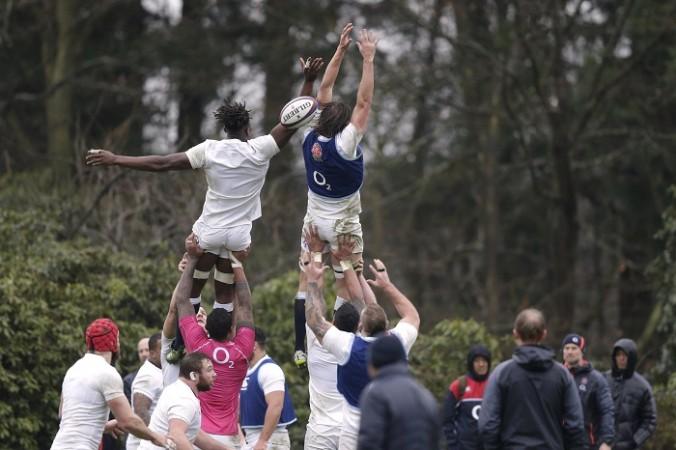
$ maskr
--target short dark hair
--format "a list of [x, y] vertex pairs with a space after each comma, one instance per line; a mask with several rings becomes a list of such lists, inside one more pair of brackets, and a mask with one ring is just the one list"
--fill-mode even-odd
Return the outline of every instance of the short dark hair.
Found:
[[233, 320], [232, 318], [232, 314], [223, 308], [214, 308], [212, 312], [207, 317], [206, 324], [205, 326], [210, 338], [219, 341], [226, 340], [231, 330]]
[[540, 310], [533, 308], [528, 308], [519, 313], [514, 323], [514, 329], [521, 340], [527, 343], [539, 343], [543, 338], [546, 327], [544, 315]]
[[376, 304], [369, 304], [364, 309], [361, 314], [362, 332], [367, 336], [373, 336], [386, 331], [388, 322], [386, 313], [380, 305]]
[[226, 133], [238, 132], [247, 128], [250, 123], [250, 110], [247, 110], [245, 102], [235, 102], [232, 98], [228, 98], [223, 103], [213, 114], [216, 119], [222, 126]]
[[315, 128], [316, 132], [322, 136], [332, 138], [345, 128], [349, 123], [351, 118], [352, 112], [351, 108], [346, 104], [339, 102], [331, 102], [322, 106], [321, 113], [319, 117], [317, 127]]
[[333, 323], [339, 330], [353, 333], [357, 331], [359, 323], [359, 313], [356, 307], [350, 303], [343, 303], [334, 313]]
[[256, 327], [254, 328], [255, 336], [255, 342], [260, 346], [265, 347], [267, 337], [263, 329], [259, 328], [260, 327]]
[[186, 378], [190, 379], [190, 372], [200, 372], [204, 360], [209, 361], [209, 357], [205, 354], [200, 352], [195, 352], [187, 354], [181, 361], [179, 372], [180, 376]]
[[155, 333], [149, 337], [148, 345], [150, 351], [155, 351], [160, 350], [161, 344], [161, 333]]

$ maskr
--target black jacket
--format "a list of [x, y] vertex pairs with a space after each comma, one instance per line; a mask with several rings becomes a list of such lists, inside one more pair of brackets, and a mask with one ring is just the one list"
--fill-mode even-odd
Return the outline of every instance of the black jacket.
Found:
[[524, 345], [516, 348], [511, 359], [498, 365], [489, 378], [478, 423], [480, 436], [485, 450], [565, 450], [577, 450], [586, 449], [581, 402], [572, 377], [566, 368], [553, 360], [554, 354], [550, 349], [537, 345]]
[[440, 436], [440, 426], [438, 405], [431, 393], [417, 382], [410, 373], [406, 363], [396, 363], [381, 368], [378, 374], [364, 390], [360, 398], [361, 418], [358, 440], [358, 450], [437, 450]]
[[591, 448], [597, 448], [602, 442], [612, 446], [614, 435], [614, 405], [605, 376], [593, 368], [590, 362], [583, 360], [580, 365], [569, 369], [574, 378], [580, 397], [584, 414], [584, 420], [587, 442]]
[[487, 381], [488, 374], [480, 375], [474, 372], [473, 365], [475, 358], [480, 356], [486, 359], [490, 371], [491, 353], [485, 346], [475, 345], [470, 348], [467, 358], [467, 371], [466, 375], [453, 381], [449, 386], [443, 408], [443, 429], [445, 436], [448, 450], [480, 450], [481, 446], [477, 426], [478, 418]]
[[[640, 448], [656, 429], [656, 406], [650, 384], [639, 374], [635, 372], [637, 361], [637, 350], [636, 345], [631, 339], [620, 339], [614, 346], [612, 362], [612, 370], [606, 373], [615, 407], [615, 442], [612, 450], [626, 450]], [[627, 369], [621, 370], [617, 367], [614, 356], [621, 348], [628, 356]]]

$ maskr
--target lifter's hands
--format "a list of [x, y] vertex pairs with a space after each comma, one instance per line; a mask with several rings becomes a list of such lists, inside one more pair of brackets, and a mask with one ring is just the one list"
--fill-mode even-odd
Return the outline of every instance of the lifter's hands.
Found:
[[204, 252], [202, 248], [198, 244], [196, 236], [192, 233], [187, 236], [185, 242], [185, 246], [186, 252], [189, 258], [194, 259], [198, 259]]
[[90, 149], [87, 154], [85, 160], [86, 164], [94, 166], [105, 165], [115, 165], [115, 159], [116, 155], [109, 151], [101, 149]]
[[300, 56], [299, 60], [304, 77], [305, 81], [314, 82], [318, 76], [324, 64], [321, 57], [312, 58], [314, 57], [309, 57], [305, 60]]
[[353, 236], [349, 234], [343, 234], [337, 236], [337, 249], [332, 251], [332, 255], [339, 261], [345, 260], [349, 260], [351, 261], [356, 242]]
[[310, 223], [303, 233], [305, 242], [311, 252], [315, 253], [322, 252], [325, 246], [325, 242], [320, 238], [317, 226]]
[[379, 289], [384, 289], [392, 284], [391, 282], [385, 266], [382, 261], [378, 259], [374, 259], [372, 264], [368, 265], [375, 278], [367, 280], [367, 282], [371, 287]]

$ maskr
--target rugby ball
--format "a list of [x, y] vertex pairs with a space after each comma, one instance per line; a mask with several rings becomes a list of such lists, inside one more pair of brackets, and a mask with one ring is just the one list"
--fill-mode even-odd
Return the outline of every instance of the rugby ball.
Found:
[[316, 99], [310, 96], [303, 96], [292, 99], [282, 109], [280, 115], [280, 123], [287, 128], [295, 129], [306, 125], [310, 123], [319, 105]]

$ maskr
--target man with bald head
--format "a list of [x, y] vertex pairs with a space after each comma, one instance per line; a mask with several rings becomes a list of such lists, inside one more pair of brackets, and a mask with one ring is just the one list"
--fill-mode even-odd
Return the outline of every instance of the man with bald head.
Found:
[[541, 344], [547, 335], [545, 318], [539, 310], [530, 308], [520, 312], [514, 323], [513, 334], [517, 347], [514, 351], [512, 358], [498, 365], [489, 378], [479, 418], [478, 426], [484, 450], [519, 449], [581, 450], [586, 448], [581, 402], [572, 377], [566, 368], [554, 360], [555, 352]]
[[143, 365], [148, 358], [149, 354], [149, 337], [143, 337], [138, 341], [137, 346], [137, 353], [140, 363], [139, 368], [127, 374], [123, 379], [124, 389], [124, 393], [130, 403], [132, 402], [131, 393], [132, 395], [132, 385], [136, 376], [141, 365]]

